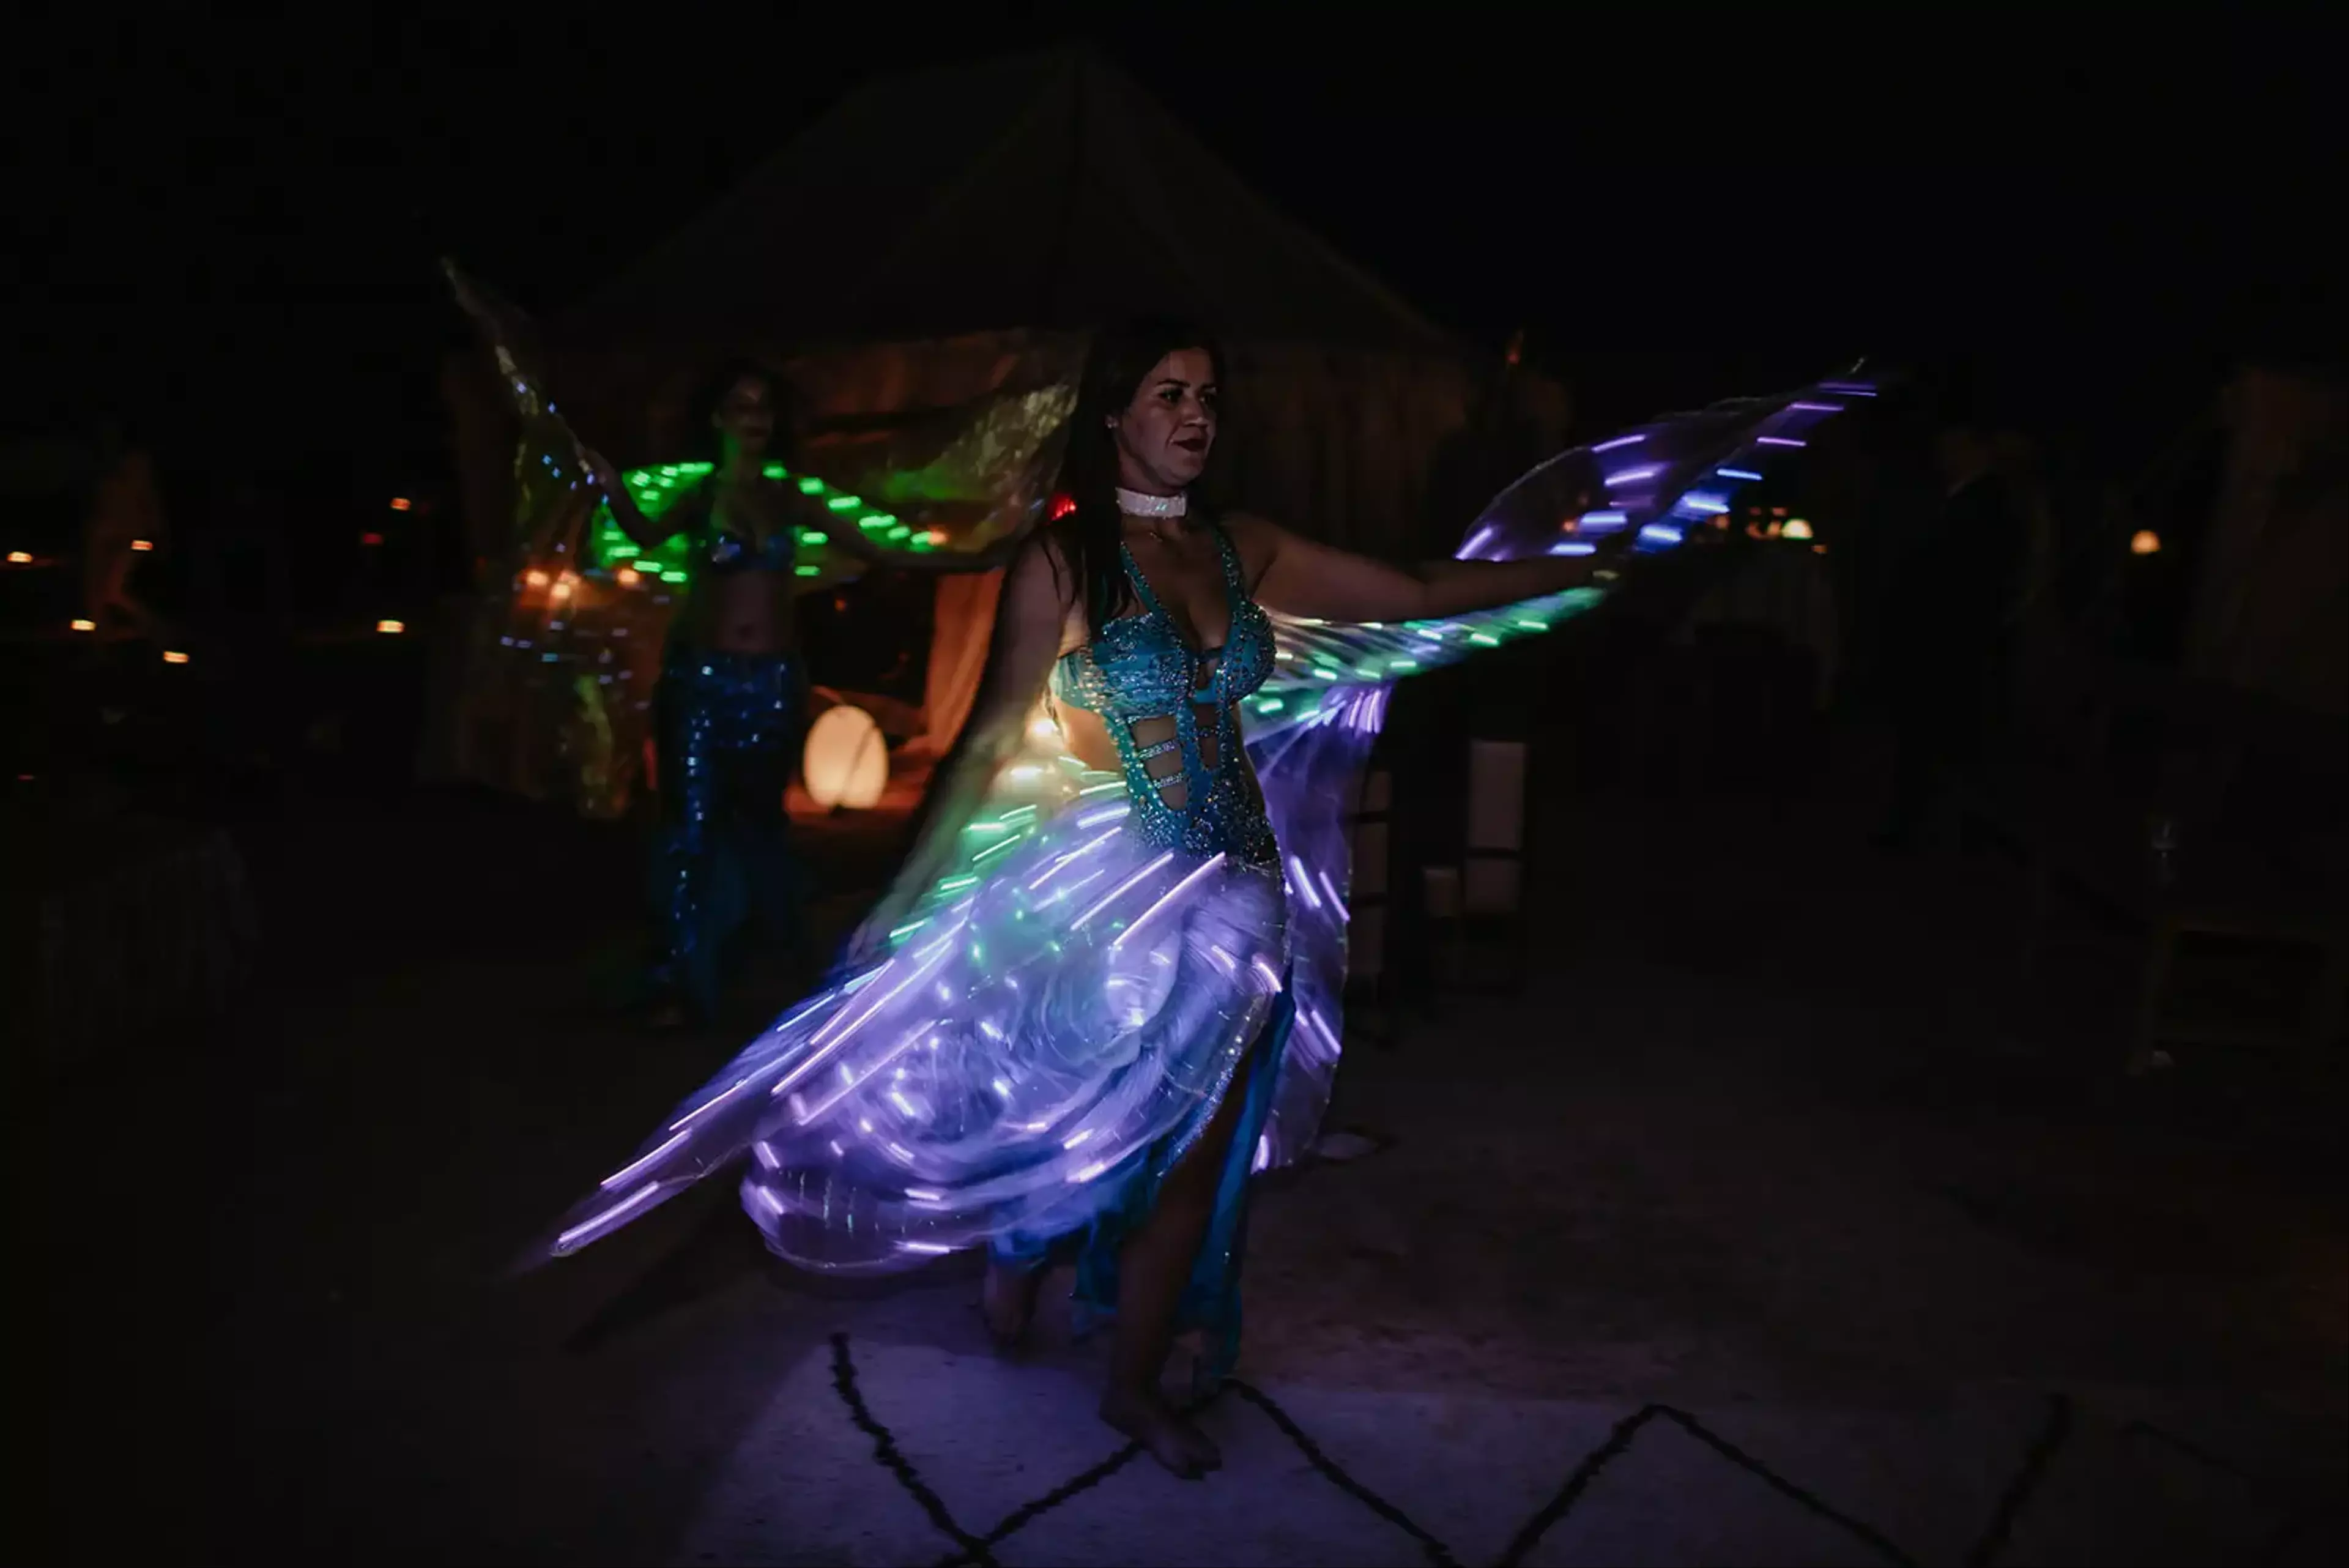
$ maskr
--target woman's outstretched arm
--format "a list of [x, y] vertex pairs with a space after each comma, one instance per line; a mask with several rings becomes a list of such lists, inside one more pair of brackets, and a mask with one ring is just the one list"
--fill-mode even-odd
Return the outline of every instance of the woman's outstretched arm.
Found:
[[1505, 562], [1447, 559], [1402, 567], [1318, 543], [1257, 517], [1233, 517], [1232, 534], [1255, 580], [1255, 596], [1264, 607], [1292, 616], [1339, 621], [1409, 621], [1470, 613], [1566, 591], [1588, 583], [1629, 540], [1629, 532], [1611, 539], [1593, 555]]
[[1027, 543], [1026, 536], [1012, 534], [976, 551], [954, 550], [913, 551], [894, 549], [874, 543], [854, 522], [833, 516], [822, 524], [831, 545], [848, 556], [871, 566], [926, 575], [940, 575], [992, 570], [1015, 558]]
[[615, 523], [642, 550], [650, 551], [657, 548], [683, 529], [678, 524], [651, 520], [637, 506], [617, 470], [597, 452], [583, 447], [578, 454], [590, 480], [602, 492]]

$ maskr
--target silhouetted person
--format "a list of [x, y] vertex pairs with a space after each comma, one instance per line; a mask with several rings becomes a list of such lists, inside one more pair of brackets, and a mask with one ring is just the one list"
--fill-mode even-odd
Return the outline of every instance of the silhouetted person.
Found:
[[107, 640], [141, 638], [161, 641], [166, 629], [160, 618], [131, 591], [130, 579], [143, 557], [160, 548], [165, 540], [165, 523], [151, 460], [145, 451], [115, 435], [110, 439], [109, 466], [98, 484], [85, 524], [83, 542], [84, 611], [98, 637]]
[[1895, 727], [1896, 754], [1891, 809], [1879, 841], [1893, 848], [1913, 848], [1928, 832], [1955, 778], [1998, 748], [2006, 728], [2013, 679], [2017, 610], [2029, 549], [2029, 524], [2009, 479], [2000, 471], [1995, 436], [1977, 420], [1961, 416], [1946, 420], [1934, 437], [1934, 458], [1941, 486], [1940, 503], [1905, 552], [1885, 621], [1886, 673]]

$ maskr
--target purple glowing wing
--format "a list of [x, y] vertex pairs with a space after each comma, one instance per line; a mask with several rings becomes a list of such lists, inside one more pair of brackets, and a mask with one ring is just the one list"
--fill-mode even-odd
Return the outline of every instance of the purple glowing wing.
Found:
[[[1340, 1050], [1352, 851], [1350, 823], [1393, 681], [1544, 631], [1600, 602], [1608, 589], [1596, 587], [1469, 616], [1393, 625], [1341, 625], [1276, 616], [1277, 674], [1246, 704], [1247, 743], [1287, 863], [1297, 1021], [1258, 1167], [1285, 1165], [1309, 1151], [1319, 1127]], [[1733, 495], [1803, 450], [1816, 425], [1877, 392], [1869, 381], [1830, 380], [1777, 397], [1737, 400], [1661, 419], [1611, 439], [1561, 452], [1504, 490], [1466, 532], [1458, 557], [1502, 560], [1589, 553], [1599, 538], [1635, 529], [1634, 555], [1666, 552], [1731, 510]]]
[[[1601, 597], [1591, 590], [1458, 618], [1392, 627], [1278, 623], [1278, 675], [1248, 700], [1248, 742], [1282, 846], [1281, 877], [1257, 865], [1164, 848], [1123, 826], [1133, 806], [1123, 776], [1092, 772], [1071, 756], [1047, 707], [1032, 718], [1028, 753], [1002, 771], [983, 807], [957, 825], [956, 861], [875, 961], [842, 977], [763, 1032], [568, 1216], [535, 1256], [571, 1253], [748, 1154], [744, 1203], [777, 1252], [806, 1267], [857, 1272], [899, 1270], [989, 1239], [1063, 1236], [1123, 1200], [1110, 1174], [1195, 1133], [1285, 999], [1296, 1006], [1269, 1120], [1253, 1156], [1258, 1168], [1293, 1161], [1312, 1148], [1340, 1050], [1351, 850], [1347, 823], [1393, 680], [1556, 625]], [[1547, 462], [1507, 490], [1475, 523], [1461, 553], [1504, 558], [1586, 547], [1593, 533], [1636, 528], [1643, 550], [1667, 549], [1804, 441], [1804, 431], [1868, 388], [1824, 385], [1803, 394], [1676, 417]]]

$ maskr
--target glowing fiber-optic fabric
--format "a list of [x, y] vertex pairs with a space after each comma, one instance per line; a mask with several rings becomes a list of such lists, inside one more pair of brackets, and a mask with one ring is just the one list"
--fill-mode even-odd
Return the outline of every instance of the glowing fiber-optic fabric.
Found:
[[[1093, 1308], [1113, 1310], [1120, 1240], [1199, 1137], [1245, 1065], [1249, 1087], [1219, 1185], [1219, 1209], [1182, 1305], [1183, 1326], [1208, 1333], [1210, 1370], [1226, 1370], [1237, 1349], [1237, 1282], [1247, 1179], [1290, 1038], [1283, 877], [1231, 714], [1273, 666], [1269, 621], [1247, 598], [1236, 551], [1220, 534], [1233, 631], [1224, 649], [1186, 648], [1129, 558], [1143, 611], [1061, 669], [1063, 693], [1102, 712], [1119, 737], [1123, 774], [1027, 766], [1030, 798], [968, 826], [967, 870], [943, 879], [891, 957], [795, 1010], [747, 1050], [568, 1220], [552, 1243], [556, 1253], [583, 1246], [750, 1148], [742, 1197], [774, 1251], [803, 1266], [848, 1272], [895, 1269], [985, 1241], [1004, 1257], [1035, 1262], [1061, 1235], [1090, 1229], [1080, 1293]], [[1182, 772], [1154, 780], [1133, 723], [1176, 717]], [[1217, 729], [1215, 765], [1205, 763], [1194, 710], [1205, 700]]]
[[[1379, 626], [1326, 624], [1275, 615], [1276, 668], [1260, 691], [1242, 704], [1248, 750], [1288, 875], [1296, 1020], [1257, 1160], [1260, 1167], [1286, 1165], [1309, 1151], [1326, 1109], [1343, 1038], [1347, 908], [1351, 869], [1350, 819], [1357, 807], [1363, 765], [1375, 743], [1392, 682], [1547, 630], [1600, 602], [1608, 589], [1596, 586], [1531, 603], [1435, 621]], [[1506, 489], [1466, 530], [1458, 556], [1500, 560], [1589, 553], [1599, 540], [1632, 530], [1635, 556], [1669, 551], [1728, 508], [1733, 496], [1799, 453], [1819, 423], [1877, 394], [1872, 382], [1837, 379], [1774, 397], [1736, 400], [1671, 417], [1551, 458]]]
[[892, 1269], [1010, 1231], [1060, 1235], [1090, 1219], [1137, 1157], [1163, 1142], [1168, 1165], [1196, 1134], [1280, 996], [1287, 945], [1280, 876], [1271, 868], [1155, 846], [1125, 829], [1131, 804], [1122, 789], [1081, 798], [1027, 833], [886, 959], [791, 1011], [675, 1114], [637, 1158], [610, 1174], [557, 1236], [554, 1251], [569, 1252], [748, 1150], [745, 1203], [779, 1253], [811, 1267], [857, 1272]]
[[[1277, 849], [1264, 855], [1257, 822], [1219, 818], [1218, 837], [1169, 833], [1135, 797], [1158, 802], [1138, 747], [1122, 746], [1122, 774], [1097, 774], [1057, 752], [1057, 732], [1040, 720], [1034, 753], [1006, 769], [988, 804], [960, 828], [959, 859], [897, 933], [888, 956], [791, 1010], [691, 1098], [563, 1222], [548, 1250], [574, 1251], [747, 1153], [744, 1203], [776, 1252], [812, 1269], [883, 1272], [986, 1241], [1013, 1255], [1090, 1225], [1097, 1241], [1079, 1272], [1097, 1297], [1112, 1292], [1108, 1244], [1196, 1137], [1244, 1062], [1253, 1074], [1236, 1166], [1293, 1160], [1314, 1136], [1340, 1053], [1350, 852], [1345, 826], [1392, 680], [1551, 627], [1601, 597], [1597, 587], [1445, 621], [1346, 628], [1271, 616], [1272, 655], [1220, 694], [1237, 701]], [[1578, 551], [1605, 533], [1636, 528], [1640, 553], [1669, 549], [1865, 388], [1847, 382], [1677, 417], [1545, 462], [1501, 495], [1470, 530], [1460, 554], [1497, 559]], [[1220, 1328], [1214, 1362], [1228, 1360], [1245, 1170], [1227, 1169], [1209, 1249], [1185, 1293], [1185, 1318]], [[1127, 714], [1150, 711], [1199, 674], [1195, 661], [1168, 691], [1154, 660], [1104, 642], [1091, 659], [1089, 705]], [[1229, 664], [1257, 666], [1236, 614]]]

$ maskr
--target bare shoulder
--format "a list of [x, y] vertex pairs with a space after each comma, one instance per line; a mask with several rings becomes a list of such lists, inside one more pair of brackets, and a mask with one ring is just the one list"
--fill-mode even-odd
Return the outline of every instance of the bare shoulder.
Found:
[[1260, 582], [1288, 535], [1286, 530], [1261, 515], [1246, 512], [1225, 513], [1218, 518], [1239, 556], [1247, 581], [1252, 587]]
[[1069, 553], [1054, 528], [1036, 528], [1018, 549], [1007, 567], [1006, 588], [1009, 593], [1040, 596], [1048, 592], [1067, 602], [1074, 599], [1075, 576]]

